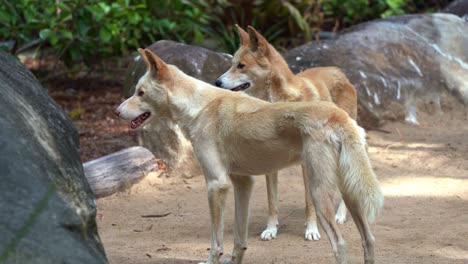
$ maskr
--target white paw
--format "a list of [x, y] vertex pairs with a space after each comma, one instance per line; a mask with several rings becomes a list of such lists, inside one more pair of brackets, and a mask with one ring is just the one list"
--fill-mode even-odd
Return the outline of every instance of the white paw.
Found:
[[205, 262], [200, 262], [197, 264], [217, 264], [220, 262], [216, 261], [214, 261], [209, 259]]
[[305, 236], [305, 240], [310, 241], [314, 240], [315, 241], [319, 240], [321, 237], [317, 227], [316, 223], [312, 224], [306, 224]]
[[340, 224], [344, 224], [346, 221], [347, 220], [346, 215], [346, 210], [344, 214], [336, 214], [335, 219], [336, 223]]
[[262, 240], [267, 241], [271, 240], [275, 238], [276, 238], [277, 234], [277, 227], [269, 227], [262, 232], [261, 237]]
[[230, 257], [228, 258], [226, 258], [221, 261], [221, 264], [233, 264], [234, 263]]

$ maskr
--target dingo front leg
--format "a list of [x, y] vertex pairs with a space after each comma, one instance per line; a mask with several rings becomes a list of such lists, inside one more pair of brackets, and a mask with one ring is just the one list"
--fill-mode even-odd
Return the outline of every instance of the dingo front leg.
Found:
[[229, 187], [226, 179], [222, 180], [207, 180], [207, 186], [209, 206], [210, 210], [211, 230], [211, 244], [210, 253], [207, 261], [198, 264], [218, 264], [220, 258], [223, 253], [223, 246], [224, 224], [224, 209], [225, 205], [226, 197]]
[[261, 239], [267, 241], [276, 238], [279, 223], [278, 220], [278, 196], [277, 192], [278, 180], [278, 172], [265, 175], [267, 186], [268, 203], [269, 215], [267, 224], [267, 228], [263, 231], [261, 235]]
[[335, 220], [334, 210], [335, 206], [332, 198], [336, 190], [329, 183], [336, 179], [337, 175], [338, 160], [336, 157], [338, 156], [337, 149], [332, 146], [318, 142], [308, 141], [306, 137], [306, 144], [304, 148], [304, 164], [303, 169], [308, 178], [310, 195], [314, 205], [317, 217], [320, 223], [322, 228], [328, 236], [336, 260], [336, 264], [346, 264], [346, 244]]
[[223, 264], [241, 264], [244, 256], [244, 254], [247, 249], [248, 224], [249, 218], [249, 212], [250, 200], [254, 182], [253, 176], [245, 176], [231, 175], [230, 177], [234, 187], [235, 209], [234, 241], [234, 246], [231, 258], [227, 258], [222, 261]]
[[211, 246], [209, 256], [207, 261], [199, 264], [219, 264], [220, 257], [223, 253], [224, 218], [224, 211], [226, 198], [229, 187], [227, 176], [227, 170], [219, 158], [218, 151], [209, 148], [198, 148], [196, 144], [194, 147], [195, 153], [198, 159], [204, 173], [208, 195], [209, 208], [211, 224]]

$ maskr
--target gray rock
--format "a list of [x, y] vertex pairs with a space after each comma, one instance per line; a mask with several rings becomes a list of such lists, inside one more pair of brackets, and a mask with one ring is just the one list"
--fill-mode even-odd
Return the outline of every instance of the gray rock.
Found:
[[[166, 62], [177, 66], [180, 70], [193, 77], [209, 83], [214, 83], [218, 76], [228, 70], [231, 64], [231, 55], [215, 52], [201, 47], [184, 44], [168, 40], [160, 40], [148, 47], [152, 51]], [[126, 77], [124, 88], [124, 94], [129, 96], [133, 93], [135, 86], [139, 79], [146, 72], [146, 65], [140, 56], [136, 56], [130, 68]]]
[[468, 0], [455, 0], [447, 6], [441, 11], [444, 13], [449, 13], [460, 16], [461, 17], [465, 17], [465, 21], [468, 17]]
[[0, 51], [0, 109], [2, 113], [0, 119], [0, 263], [42, 263], [46, 264], [63, 263], [108, 263], [98, 233], [95, 219], [96, 209], [94, 197], [84, 176], [78, 150], [79, 142], [78, 134], [68, 117], [52, 99], [48, 97], [47, 92], [27, 69], [13, 57]]
[[337, 66], [343, 69], [350, 80], [357, 87], [359, 98], [360, 121], [366, 126], [377, 126], [384, 120], [404, 119], [409, 122], [418, 123], [417, 108], [420, 104], [433, 105], [434, 111], [440, 111], [440, 98], [447, 93], [454, 95], [466, 105], [468, 101], [468, 23], [456, 16], [448, 14], [426, 14], [422, 15], [408, 15], [373, 21], [355, 26], [343, 32], [333, 39], [309, 43], [286, 52], [284, 56], [295, 73], [311, 67], [324, 66]]
[[[200, 170], [197, 163], [193, 158], [193, 154], [191, 144], [183, 135], [179, 127], [168, 120], [161, 119], [146, 126], [139, 131], [139, 138], [140, 144], [153, 152], [157, 158], [164, 160], [168, 164], [170, 175], [189, 177], [200, 174]], [[219, 53], [195, 46], [188, 45], [166, 40], [162, 40], [155, 43], [148, 48], [165, 61], [176, 66], [189, 75], [209, 83], [214, 83], [215, 80], [231, 66], [231, 56], [226, 54]], [[137, 55], [132, 66], [131, 66], [125, 82], [124, 93], [128, 96], [133, 93], [135, 85], [139, 79], [146, 71], [146, 66], [143, 60]]]

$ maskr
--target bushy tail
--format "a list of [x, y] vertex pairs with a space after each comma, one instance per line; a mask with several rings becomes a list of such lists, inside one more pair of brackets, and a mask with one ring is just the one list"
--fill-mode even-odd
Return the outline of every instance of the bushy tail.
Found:
[[358, 135], [359, 139], [345, 140], [342, 143], [339, 161], [340, 179], [340, 185], [341, 191], [345, 199], [351, 199], [353, 202], [358, 204], [364, 212], [369, 222], [373, 222], [383, 206], [384, 197], [380, 185], [368, 158], [366, 149], [365, 134], [364, 130], [353, 122], [353, 130], [357, 128]]

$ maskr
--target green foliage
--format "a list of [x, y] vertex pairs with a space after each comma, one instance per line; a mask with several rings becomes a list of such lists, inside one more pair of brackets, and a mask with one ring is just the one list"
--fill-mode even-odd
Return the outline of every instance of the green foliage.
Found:
[[190, 3], [202, 10], [206, 10], [210, 14], [208, 27], [204, 27], [204, 32], [209, 39], [202, 43], [210, 48], [230, 53], [233, 53], [239, 45], [237, 31], [233, 25], [238, 24], [245, 29], [249, 24], [258, 30], [271, 42], [280, 46], [291, 41], [297, 41], [301, 43], [310, 40], [314, 30], [311, 26], [317, 19], [316, 14], [309, 15], [309, 10], [315, 6], [317, 1], [311, 0], [294, 0], [296, 1], [274, 0], [239, 1], [233, 0], [229, 1], [223, 0], [197, 0]]
[[449, 0], [299, 0], [257, 0], [253, 1], [235, 0], [114, 0], [2, 0], [0, 7], [0, 40], [5, 44], [2, 48], [16, 54], [32, 47], [40, 49], [47, 47], [68, 66], [87, 64], [91, 66], [103, 58], [125, 55], [139, 47], [147, 46], [160, 39], [167, 39], [192, 44], [198, 44], [217, 50], [231, 53], [235, 51], [239, 43], [234, 25], [238, 24], [244, 27], [252, 25], [276, 46], [285, 47], [295, 46], [318, 37], [320, 31], [335, 31], [366, 20], [411, 12], [433, 11], [447, 4]]
[[334, 22], [338, 24], [338, 28], [346, 27], [354, 24], [373, 19], [384, 18], [395, 15], [400, 15], [409, 13], [428, 12], [428, 11], [432, 12], [445, 6], [451, 1], [449, 0], [433, 0], [429, 1], [423, 0], [320, 0], [325, 17], [333, 18]]
[[0, 39], [14, 41], [14, 45], [9, 49], [14, 54], [30, 43], [39, 43], [43, 45], [50, 45], [55, 54], [69, 66], [77, 62], [83, 62], [89, 65], [101, 58], [125, 54], [130, 50], [133, 51], [138, 47], [149, 45], [159, 39], [172, 39], [178, 41], [188, 41], [195, 43], [202, 40], [203, 36], [200, 24], [207, 20], [207, 16], [198, 9], [190, 6], [188, 2], [167, 0], [161, 1], [140, 1], [124, 0], [110, 1], [88, 0], [44, 0], [40, 1], [30, 0], [17, 0], [13, 1], [5, 1], [6, 5], [0, 5]]
[[424, 12], [435, 6], [435, 10], [447, 4], [451, 0], [433, 0], [429, 1], [421, 0], [328, 0], [258, 0], [252, 1], [230, 0], [195, 0], [190, 3], [209, 14], [209, 27], [204, 27], [203, 31], [209, 39], [209, 43], [203, 42], [210, 48], [231, 53], [237, 49], [238, 44], [237, 33], [233, 25], [238, 24], [244, 27], [251, 25], [261, 32], [266, 38], [276, 46], [288, 48], [302, 44], [314, 38], [319, 38], [320, 31], [335, 31], [368, 20], [413, 12]]

